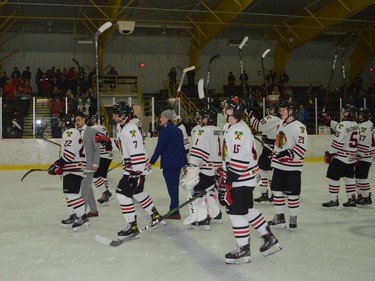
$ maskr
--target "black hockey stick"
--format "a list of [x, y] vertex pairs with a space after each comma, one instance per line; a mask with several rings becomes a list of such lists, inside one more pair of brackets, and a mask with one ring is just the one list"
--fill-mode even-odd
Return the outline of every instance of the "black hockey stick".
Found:
[[77, 65], [77, 69], [80, 70], [80, 63], [74, 58], [72, 58], [72, 61]]
[[211, 98], [209, 94], [209, 90], [210, 76], [211, 64], [214, 59], [215, 61], [215, 59], [220, 57], [220, 54], [218, 54], [214, 55], [214, 56], [210, 58], [209, 63], [207, 77], [207, 82], [206, 80], [207, 86], [206, 92], [207, 102], [207, 106], [209, 110], [210, 107], [210, 98]]
[[347, 54], [348, 50], [349, 49], [345, 49], [341, 55], [341, 64], [342, 76], [343, 90], [343, 94], [344, 104], [346, 104], [347, 97], [346, 96], [347, 92], [346, 83], [346, 72], [345, 67], [344, 56]]
[[335, 50], [332, 62], [332, 66], [328, 83], [326, 91], [326, 94], [323, 107], [322, 113], [325, 113], [326, 105], [327, 107], [328, 97], [329, 96], [331, 89], [333, 76], [337, 61], [340, 45], [343, 41], [347, 40], [352, 34], [351, 32], [348, 32], [342, 36], [337, 42], [335, 48]]
[[[40, 171], [45, 172], [49, 170], [47, 169], [29, 169], [31, 170], [27, 171], [21, 179], [21, 183], [22, 182], [24, 178], [28, 175], [33, 172]], [[83, 172], [83, 174], [89, 174], [96, 173], [94, 172], [96, 171], [87, 169], [81, 170], [83, 169], [76, 169], [78, 170], [73, 170], [70, 172]]]
[[[150, 223], [139, 230], [139, 234], [153, 227], [161, 221], [167, 218], [179, 210], [183, 207], [189, 204], [195, 200], [202, 197], [215, 187], [215, 185], [212, 185], [212, 186], [206, 189], [202, 192], [200, 194], [196, 195], [178, 206], [161, 217], [161, 220], [158, 222], [150, 222]], [[137, 234], [129, 236], [124, 239], [112, 240], [104, 237], [98, 234], [95, 236], [95, 240], [99, 243], [104, 245], [116, 247], [121, 245], [126, 242], [131, 240], [136, 239]]]
[[244, 73], [242, 57], [242, 49], [247, 42], [249, 38], [248, 36], [244, 37], [244, 38], [239, 46], [239, 50], [240, 68], [242, 77], [242, 81], [243, 97], [245, 97], [246, 93], [246, 87]]

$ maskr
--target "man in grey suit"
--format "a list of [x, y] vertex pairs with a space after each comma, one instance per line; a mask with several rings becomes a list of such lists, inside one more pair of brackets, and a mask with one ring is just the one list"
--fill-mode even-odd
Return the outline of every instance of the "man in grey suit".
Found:
[[[95, 141], [95, 135], [97, 132], [97, 130], [86, 125], [86, 117], [83, 112], [78, 112], [75, 114], [76, 128], [80, 131], [84, 144], [86, 154], [87, 168], [91, 170], [96, 171], [99, 165], [100, 157], [100, 144]], [[92, 188], [93, 177], [93, 173], [89, 173], [83, 179], [81, 183], [81, 194], [85, 202], [86, 208], [88, 204], [90, 210], [88, 214], [87, 212], [87, 217], [98, 217], [98, 212], [96, 202]]]

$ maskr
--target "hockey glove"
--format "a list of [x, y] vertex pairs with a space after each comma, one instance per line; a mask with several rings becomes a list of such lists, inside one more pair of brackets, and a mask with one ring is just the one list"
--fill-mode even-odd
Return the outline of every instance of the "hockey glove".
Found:
[[60, 163], [59, 160], [56, 161], [48, 168], [48, 174], [51, 175], [62, 175], [62, 167], [63, 167], [61, 163]]
[[331, 119], [331, 118], [327, 113], [323, 112], [321, 114], [321, 120], [324, 125], [330, 127]]
[[141, 171], [133, 171], [129, 173], [128, 179], [129, 187], [131, 188], [135, 188], [139, 185], [141, 184], [141, 178], [140, 180]]
[[276, 154], [275, 158], [278, 159], [282, 159], [280, 158], [287, 160], [287, 159], [292, 160], [294, 157], [293, 151], [290, 149], [285, 149], [287, 150], [280, 151], [280, 152]]
[[99, 132], [98, 131], [95, 135], [95, 142], [100, 143], [104, 146], [109, 142], [112, 140], [104, 134]]
[[324, 162], [327, 164], [331, 164], [332, 162], [332, 161], [334, 154], [329, 153], [328, 151], [325, 151], [324, 158]]
[[218, 188], [219, 188], [220, 184], [223, 183], [224, 183], [225, 179], [225, 172], [221, 167], [219, 168], [215, 171], [215, 187]]
[[233, 199], [232, 201], [231, 195], [232, 185], [230, 184], [221, 183], [219, 186], [218, 193], [219, 197], [219, 201], [222, 206], [229, 207], [233, 204]]

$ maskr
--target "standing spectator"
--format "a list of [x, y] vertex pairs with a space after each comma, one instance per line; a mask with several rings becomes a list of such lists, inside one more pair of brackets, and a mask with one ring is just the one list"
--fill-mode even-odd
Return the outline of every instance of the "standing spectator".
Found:
[[116, 89], [117, 80], [117, 76], [119, 75], [117, 71], [114, 66], [111, 66], [110, 68], [110, 72], [109, 70], [107, 74], [108, 75], [114, 76], [109, 78], [110, 84], [110, 88], [114, 89], [115, 87]]
[[243, 72], [244, 73], [241, 73], [239, 78], [241, 82], [241, 85], [248, 85], [248, 75], [244, 69]]
[[63, 178], [63, 191], [66, 198], [66, 202], [69, 214], [69, 218], [61, 221], [62, 226], [72, 228], [73, 231], [77, 231], [84, 225], [89, 226], [88, 221], [89, 221], [85, 213], [85, 203], [80, 193], [83, 175], [82, 168], [86, 168], [85, 149], [82, 140], [82, 138], [78, 130], [74, 128], [75, 122], [75, 117], [70, 114], [64, 115], [64, 128], [65, 130], [62, 137], [61, 146], [61, 157], [50, 166], [48, 170], [48, 174], [53, 175], [61, 175]]
[[11, 73], [10, 78], [14, 79], [15, 78], [21, 78], [21, 76], [22, 76], [20, 71], [19, 71], [17, 66], [14, 66], [14, 69]]
[[[76, 126], [79, 131], [81, 135], [83, 140], [86, 153], [87, 168], [96, 172], [99, 165], [100, 159], [100, 144], [95, 141], [95, 136], [98, 131], [97, 130], [86, 125], [86, 116], [82, 112], [78, 112], [75, 114]], [[98, 217], [98, 212], [96, 203], [92, 188], [93, 174], [89, 173], [82, 181], [81, 186], [81, 194], [85, 201], [85, 206], [89, 206], [90, 210], [86, 217]]]
[[169, 81], [169, 87], [168, 87], [170, 92], [174, 94], [176, 93], [177, 85], [176, 86], [177, 80], [177, 72], [175, 67], [171, 67], [168, 73]]
[[228, 77], [228, 85], [230, 86], [234, 86], [235, 84], [236, 79], [233, 73], [234, 72], [229, 72]]
[[[165, 110], [161, 113], [160, 120], [160, 125], [164, 127], [159, 131], [159, 138], [154, 152], [150, 160], [151, 165], [155, 164], [160, 155], [161, 159], [160, 166], [163, 170], [163, 174], [167, 187], [171, 202], [169, 207], [170, 211], [179, 206], [179, 180], [181, 169], [187, 165], [187, 159], [183, 141], [183, 136], [182, 131], [173, 125], [174, 110]], [[177, 212], [168, 217], [168, 219], [181, 219], [180, 213], [177, 210]]]
[[288, 88], [289, 77], [287, 73], [286, 74], [286, 70], [283, 70], [283, 71], [279, 78], [279, 83], [280, 87], [286, 88], [287, 86]]
[[372, 204], [370, 183], [368, 178], [369, 172], [373, 159], [372, 155], [374, 154], [375, 150], [374, 144], [375, 138], [374, 124], [370, 120], [371, 116], [371, 112], [367, 108], [361, 107], [357, 112], [356, 116], [360, 127], [360, 136], [358, 146], [357, 157], [357, 161], [355, 165], [355, 174], [357, 194], [358, 194], [356, 202], [359, 206], [371, 206]]
[[295, 101], [290, 100], [284, 100], [279, 103], [280, 113], [282, 121], [277, 125], [277, 132], [272, 159], [273, 174], [271, 186], [271, 190], [273, 195], [273, 201], [276, 213], [272, 221], [267, 222], [272, 226], [285, 227], [285, 219], [284, 210], [287, 198], [289, 213], [289, 228], [292, 230], [297, 228], [297, 216], [300, 203], [301, 183], [301, 175], [307, 147], [307, 134], [306, 127], [301, 123], [295, 119], [296, 107]]
[[225, 262], [228, 264], [250, 263], [250, 225], [256, 229], [262, 237], [264, 242], [260, 249], [261, 253], [266, 256], [282, 249], [281, 248], [278, 241], [272, 233], [264, 217], [259, 210], [253, 208], [253, 191], [258, 181], [259, 169], [257, 162], [257, 155], [255, 141], [254, 137], [249, 127], [242, 119], [246, 107], [236, 95], [227, 99], [224, 103], [223, 112], [227, 122], [224, 126], [223, 130], [224, 134], [224, 141], [223, 168], [219, 182], [219, 201], [224, 206], [231, 222], [233, 232], [238, 248], [230, 252], [225, 255]]
[[274, 70], [270, 70], [266, 77], [266, 81], [268, 85], [272, 90], [273, 86], [275, 83], [276, 76], [274, 72], [272, 71]]
[[329, 192], [330, 201], [322, 204], [323, 209], [337, 209], [339, 206], [338, 195], [340, 188], [339, 179], [344, 178], [346, 194], [348, 201], [342, 205], [345, 206], [343, 207], [352, 209], [356, 207], [356, 184], [354, 176], [355, 176], [355, 165], [357, 153], [357, 145], [359, 141], [360, 133], [358, 124], [354, 121], [355, 115], [355, 107], [348, 104], [341, 109], [341, 116], [343, 121], [339, 122], [333, 121], [329, 116], [322, 112], [322, 118], [325, 125], [336, 131], [329, 150], [324, 153], [324, 162], [329, 165], [326, 176], [328, 180]]
[[25, 80], [29, 81], [30, 83], [31, 76], [30, 67], [28, 66], [26, 66], [26, 68], [22, 73], [22, 79]]
[[298, 109], [296, 113], [296, 119], [302, 123], [303, 123], [306, 127], [309, 121], [309, 113], [306, 108], [305, 108], [303, 104], [300, 104]]
[[35, 82], [37, 86], [38, 90], [38, 93], [40, 93], [40, 86], [42, 79], [43, 71], [39, 68], [37, 68], [37, 71], [35, 75]]
[[15, 103], [15, 85], [16, 84], [12, 83], [11, 79], [8, 78], [7, 77], [5, 86], [3, 88], [3, 103], [7, 103], [12, 108]]

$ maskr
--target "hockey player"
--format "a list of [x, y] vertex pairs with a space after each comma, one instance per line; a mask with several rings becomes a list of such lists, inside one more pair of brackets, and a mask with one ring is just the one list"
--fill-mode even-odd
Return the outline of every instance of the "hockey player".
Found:
[[160, 222], [161, 217], [155, 207], [152, 199], [144, 190], [144, 183], [141, 182], [141, 175], [145, 169], [146, 164], [149, 160], [144, 146], [142, 137], [138, 130], [137, 126], [130, 122], [134, 113], [132, 108], [125, 102], [118, 102], [113, 107], [113, 119], [117, 125], [117, 144], [121, 153], [123, 161], [123, 166], [124, 174], [117, 187], [116, 191], [118, 200], [120, 204], [122, 213], [126, 223], [126, 227], [117, 233], [120, 240], [130, 236], [136, 238], [140, 237], [136, 219], [135, 210], [135, 206], [133, 200], [137, 200], [144, 210], [151, 216], [152, 222], [156, 223]]
[[112, 143], [107, 130], [103, 125], [104, 119], [102, 115], [100, 115], [101, 121], [99, 126], [98, 121], [98, 114], [96, 114], [91, 117], [91, 123], [93, 124], [91, 127], [95, 128], [98, 132], [95, 137], [96, 142], [100, 143], [100, 161], [98, 170], [94, 173], [94, 184], [97, 189], [103, 194], [97, 201], [103, 206], [108, 204], [110, 199], [112, 198], [112, 194], [109, 190], [109, 184], [107, 178], [108, 170], [111, 163], [113, 159], [112, 148]]
[[252, 111], [247, 114], [251, 125], [256, 131], [262, 131], [262, 141], [268, 146], [263, 146], [262, 152], [258, 160], [258, 164], [260, 169], [261, 180], [260, 185], [261, 196], [253, 200], [257, 203], [266, 202], [273, 202], [272, 195], [268, 198], [268, 186], [271, 186], [273, 170], [271, 166], [272, 154], [271, 148], [273, 150], [277, 132], [277, 125], [280, 121], [280, 119], [277, 115], [277, 106], [266, 106], [266, 116], [260, 120], [255, 117]]
[[277, 124], [277, 132], [272, 159], [273, 175], [271, 186], [271, 190], [273, 195], [273, 202], [276, 213], [272, 221], [267, 222], [272, 226], [285, 227], [285, 219], [284, 210], [287, 198], [289, 213], [289, 228], [292, 230], [297, 228], [297, 216], [300, 203], [299, 199], [301, 191], [301, 175], [306, 152], [308, 139], [306, 127], [302, 123], [295, 119], [296, 104], [290, 99], [279, 102], [280, 115], [282, 120]]
[[343, 121], [339, 122], [333, 121], [329, 116], [322, 112], [322, 118], [326, 126], [330, 126], [335, 132], [335, 134], [330, 147], [328, 151], [325, 152], [324, 159], [325, 163], [329, 165], [326, 176], [328, 180], [330, 201], [322, 204], [323, 209], [338, 209], [339, 205], [338, 196], [340, 186], [339, 182], [340, 178], [344, 178], [346, 193], [348, 201], [342, 205], [353, 210], [356, 210], [356, 185], [354, 175], [354, 171], [357, 153], [357, 147], [359, 140], [360, 133], [358, 124], [354, 121], [355, 115], [355, 107], [349, 103], [341, 109], [341, 116]]
[[181, 130], [183, 134], [183, 138], [185, 150], [185, 151], [188, 156], [190, 146], [189, 145], [189, 141], [187, 133], [186, 128], [182, 121], [182, 117], [180, 115], [176, 115], [173, 117], [173, 121], [175, 125], [176, 126]]
[[[191, 136], [192, 137], [193, 137], [196, 131], [201, 128], [201, 120], [202, 118], [200, 114], [200, 111], [196, 111], [193, 116], [192, 118], [192, 122], [196, 124], [195, 125], [192, 129], [190, 134]], [[192, 143], [194, 143], [193, 141], [192, 139]]]
[[359, 123], [360, 135], [358, 144], [357, 159], [355, 166], [355, 174], [357, 194], [357, 198], [356, 202], [358, 206], [371, 206], [372, 202], [371, 195], [371, 190], [370, 183], [368, 177], [369, 171], [373, 160], [373, 156], [375, 149], [375, 143], [374, 126], [372, 122], [370, 121], [371, 117], [371, 113], [368, 108], [360, 107], [357, 112], [356, 115], [357, 122]]
[[242, 119], [245, 110], [245, 106], [236, 95], [227, 99], [223, 105], [223, 113], [228, 123], [224, 126], [223, 171], [222, 177], [219, 181], [219, 200], [222, 205], [226, 206], [226, 210], [232, 224], [233, 231], [238, 247], [225, 255], [225, 261], [229, 264], [237, 264], [250, 262], [250, 229], [249, 224], [257, 230], [264, 240], [264, 244], [261, 246], [260, 250], [263, 255], [268, 255], [281, 249], [278, 241], [272, 233], [267, 222], [259, 210], [253, 208], [253, 190], [257, 184], [259, 176], [259, 169], [257, 163], [257, 155], [254, 136], [248, 126]]
[[84, 225], [89, 227], [87, 215], [85, 213], [85, 206], [84, 201], [80, 193], [80, 188], [82, 179], [84, 176], [83, 171], [86, 167], [85, 149], [83, 145], [83, 141], [79, 132], [75, 127], [75, 116], [71, 114], [66, 114], [63, 119], [64, 132], [63, 133], [61, 143], [61, 157], [50, 166], [48, 170], [48, 174], [53, 175], [62, 175], [63, 179], [63, 191], [66, 197], [66, 201], [69, 214], [69, 218], [61, 221], [63, 227], [71, 227], [73, 231], [77, 231]]
[[[223, 139], [222, 130], [214, 125], [214, 113], [208, 109], [205, 109], [200, 112], [201, 118], [201, 127], [195, 133], [193, 137], [194, 141], [189, 156], [189, 166], [185, 175], [180, 181], [181, 187], [187, 190], [189, 198], [201, 193], [206, 189], [215, 184], [215, 173], [218, 168], [222, 166], [222, 147]], [[210, 230], [210, 222], [213, 217], [216, 221], [221, 220], [221, 212], [217, 200], [217, 195], [212, 191], [206, 196], [190, 203], [190, 215], [184, 221], [184, 225], [191, 225], [196, 229]]]

